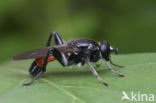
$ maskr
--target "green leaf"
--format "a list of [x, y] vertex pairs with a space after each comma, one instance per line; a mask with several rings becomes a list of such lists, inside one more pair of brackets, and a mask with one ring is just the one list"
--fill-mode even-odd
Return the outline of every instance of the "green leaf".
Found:
[[22, 87], [21, 85], [28, 82], [33, 79], [29, 76], [28, 70], [32, 60], [20, 61], [10, 61], [6, 62], [0, 66], [0, 103], [131, 103], [132, 101], [125, 100], [121, 101], [121, 97], [123, 96], [122, 91], [125, 91], [129, 96], [132, 91], [135, 93], [143, 93], [152, 94], [156, 95], [156, 54], [152, 53], [148, 54], [137, 54], [121, 55], [117, 56], [113, 55], [112, 59], [116, 64], [125, 65], [125, 68], [119, 68], [112, 66], [113, 69], [119, 73], [125, 75], [125, 78], [118, 77], [108, 70], [102, 61], [97, 62], [102, 65], [99, 67], [94, 66], [101, 77], [105, 82], [109, 84], [108, 88], [101, 84], [86, 65], [80, 68], [76, 66], [70, 67], [63, 67], [56, 61], [50, 63], [47, 67], [47, 71], [41, 78], [37, 80], [34, 84], [27, 87]]

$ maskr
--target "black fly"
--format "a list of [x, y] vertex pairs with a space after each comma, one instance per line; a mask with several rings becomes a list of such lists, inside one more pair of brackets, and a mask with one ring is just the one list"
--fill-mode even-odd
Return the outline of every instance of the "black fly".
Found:
[[[12, 58], [15, 60], [30, 59], [35, 58], [35, 59], [31, 66], [29, 70], [30, 74], [35, 78], [32, 81], [26, 84], [23, 84], [23, 86], [27, 86], [31, 84], [37, 79], [46, 71], [46, 67], [47, 63], [54, 60], [58, 60], [61, 65], [64, 66], [69, 66], [78, 64], [82, 65], [87, 64], [92, 72], [97, 78], [100, 82], [106, 86], [108, 86], [108, 84], [103, 81], [98, 74], [91, 64], [91, 63], [95, 63], [100, 59], [102, 59], [106, 65], [109, 70], [115, 74], [121, 77], [124, 77], [124, 75], [122, 75], [113, 70], [107, 62], [108, 60], [113, 66], [124, 67], [113, 63], [111, 59], [110, 53], [114, 51], [117, 55], [118, 53], [118, 49], [115, 49], [110, 46], [108, 42], [104, 41], [100, 41], [102, 42], [98, 44], [98, 43], [92, 40], [86, 39], [79, 39], [68, 43], [64, 43], [60, 36], [57, 32], [52, 32], [48, 40], [45, 48], [40, 49], [24, 53], [20, 54], [17, 55]], [[50, 44], [52, 36], [54, 36], [56, 46], [50, 46]]]

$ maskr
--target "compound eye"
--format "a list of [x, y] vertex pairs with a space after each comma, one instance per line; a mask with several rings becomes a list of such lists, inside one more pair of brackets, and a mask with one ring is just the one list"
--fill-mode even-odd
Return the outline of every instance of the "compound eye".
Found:
[[103, 41], [102, 40], [100, 47], [101, 52], [104, 53], [110, 51], [110, 47], [108, 43], [109, 42]]
[[100, 49], [103, 59], [104, 57], [107, 61], [108, 60], [110, 52], [110, 46], [108, 42], [106, 41], [102, 41], [100, 45]]

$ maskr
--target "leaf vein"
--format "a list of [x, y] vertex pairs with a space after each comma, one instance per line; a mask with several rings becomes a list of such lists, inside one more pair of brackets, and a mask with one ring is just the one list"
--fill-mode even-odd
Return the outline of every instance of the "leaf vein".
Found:
[[14, 87], [0, 96], [0, 98], [1, 98], [8, 95], [13, 92], [15, 91], [13, 90], [16, 90], [19, 86], [20, 85], [27, 79], [22, 79], [24, 80], [20, 80], [22, 81], [16, 85], [14, 86], [16, 87]]
[[46, 79], [42, 78], [43, 81], [53, 86], [62, 91], [67, 95], [71, 97], [73, 98], [71, 99], [76, 99], [84, 103], [87, 103], [85, 101], [76, 96], [70, 92], [64, 89], [57, 85]]

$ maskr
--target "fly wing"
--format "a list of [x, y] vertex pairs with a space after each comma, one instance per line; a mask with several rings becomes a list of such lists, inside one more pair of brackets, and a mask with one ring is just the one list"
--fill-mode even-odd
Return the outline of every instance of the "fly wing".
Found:
[[[31, 51], [19, 54], [17, 54], [17, 55], [13, 57], [13, 60], [21, 60], [28, 59], [39, 58], [46, 57], [47, 54], [50, 48], [51, 47], [45, 47], [47, 48], [43, 48]], [[65, 44], [61, 45], [57, 45], [52, 47], [58, 50], [58, 51], [65, 54], [69, 53], [73, 53], [78, 52], [79, 49], [75, 46], [69, 46], [68, 44]], [[50, 56], [53, 55], [51, 52]]]
[[12, 60], [21, 60], [26, 59], [39, 58], [45, 57], [49, 49], [50, 48], [43, 48], [39, 49], [27, 52], [19, 54], [18, 54], [12, 58], [14, 59]]

